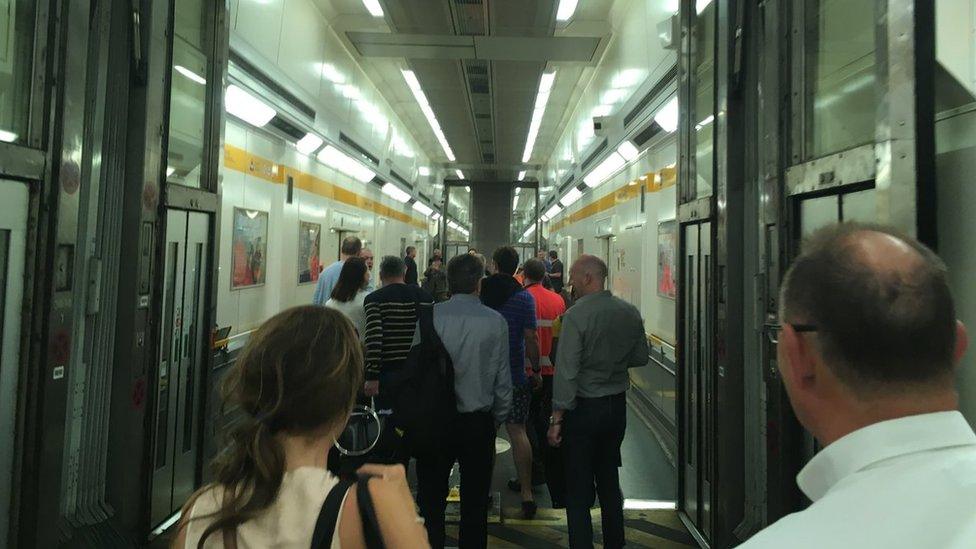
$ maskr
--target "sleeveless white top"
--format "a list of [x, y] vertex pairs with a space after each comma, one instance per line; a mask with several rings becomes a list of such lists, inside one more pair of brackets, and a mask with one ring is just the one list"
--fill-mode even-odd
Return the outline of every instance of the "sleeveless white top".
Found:
[[[264, 548], [299, 548], [306, 549], [310, 546], [314, 528], [324, 500], [333, 487], [338, 484], [338, 479], [325, 469], [310, 467], [302, 467], [285, 473], [276, 501], [257, 518], [238, 526], [236, 533], [237, 549]], [[186, 529], [185, 549], [196, 549], [202, 534], [212, 521], [204, 517], [217, 511], [220, 507], [218, 498], [219, 488], [212, 487], [201, 494], [194, 503]], [[224, 547], [222, 532], [215, 532], [208, 537], [204, 547], [208, 549]], [[342, 516], [341, 509], [330, 547], [334, 549], [340, 549], [338, 526]]]

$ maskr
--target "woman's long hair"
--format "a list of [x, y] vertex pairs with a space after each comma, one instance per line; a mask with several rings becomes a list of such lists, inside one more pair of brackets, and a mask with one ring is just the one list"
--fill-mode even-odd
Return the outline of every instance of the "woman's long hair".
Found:
[[330, 297], [340, 302], [347, 302], [353, 300], [356, 296], [366, 285], [365, 278], [368, 269], [364, 259], [356, 257], [345, 260], [337, 282]]
[[258, 516], [276, 501], [285, 471], [285, 454], [275, 434], [281, 432], [294, 435], [315, 434], [339, 427], [347, 420], [363, 376], [363, 358], [359, 341], [350, 322], [339, 311], [317, 306], [303, 306], [289, 309], [271, 318], [252, 334], [249, 342], [225, 380], [222, 389], [224, 406], [238, 406], [245, 417], [233, 427], [228, 445], [218, 456], [213, 465], [221, 508], [212, 515], [199, 517], [213, 520], [200, 537], [198, 548], [202, 549], [207, 538], [214, 533], [232, 532], [241, 524]]

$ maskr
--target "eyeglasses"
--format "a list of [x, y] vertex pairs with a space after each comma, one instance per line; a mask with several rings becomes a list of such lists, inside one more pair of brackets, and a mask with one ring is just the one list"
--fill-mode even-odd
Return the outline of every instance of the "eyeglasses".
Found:
[[[782, 325], [770, 325], [766, 331], [768, 340], [773, 344], [777, 344], [778, 342], [779, 334], [782, 329]], [[818, 327], [813, 325], [787, 323], [796, 333], [809, 333], [818, 331]]]

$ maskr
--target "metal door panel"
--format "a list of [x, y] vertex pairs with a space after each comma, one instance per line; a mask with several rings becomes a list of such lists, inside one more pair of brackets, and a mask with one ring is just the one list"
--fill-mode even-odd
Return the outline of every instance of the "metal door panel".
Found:
[[0, 254], [0, 473], [0, 530], [0, 543], [8, 539], [9, 521], [11, 515], [12, 477], [16, 444], [15, 418], [16, 418], [20, 356], [19, 347], [21, 332], [21, 307], [23, 302], [28, 202], [27, 185], [17, 182], [0, 180]]
[[180, 368], [176, 378], [179, 382], [174, 451], [173, 510], [189, 497], [195, 488], [199, 457], [199, 432], [201, 404], [204, 397], [202, 387], [208, 348], [206, 335], [208, 331], [205, 325], [206, 299], [205, 291], [208, 270], [209, 230], [209, 214], [193, 212], [189, 214], [187, 225], [185, 271], [183, 299], [183, 317], [181, 336]]
[[711, 221], [700, 224], [699, 235], [699, 250], [698, 313], [700, 332], [698, 349], [700, 354], [698, 363], [700, 386], [699, 412], [701, 419], [700, 435], [701, 439], [700, 454], [701, 493], [700, 498], [701, 528], [703, 532], [712, 532], [711, 498], [715, 464], [714, 460], [715, 452], [713, 446], [717, 439], [714, 430], [714, 415], [713, 404], [716, 397], [716, 385], [713, 374], [712, 347], [714, 332], [710, 311], [713, 277], [712, 266]]
[[681, 289], [686, 293], [683, 300], [685, 325], [682, 372], [685, 382], [684, 398], [683, 403], [685, 420], [682, 428], [685, 432], [684, 440], [683, 508], [694, 522], [698, 522], [699, 504], [698, 482], [699, 474], [699, 425], [698, 404], [700, 399], [698, 373], [698, 309], [699, 225], [686, 225], [684, 229], [682, 264], [679, 271], [682, 281]]
[[171, 210], [167, 214], [163, 269], [163, 287], [160, 332], [160, 351], [156, 375], [156, 388], [155, 411], [153, 422], [153, 466], [151, 520], [154, 526], [170, 516], [174, 508], [173, 494], [174, 466], [173, 459], [176, 440], [177, 410], [179, 404], [178, 377], [182, 353], [184, 284], [187, 212]]

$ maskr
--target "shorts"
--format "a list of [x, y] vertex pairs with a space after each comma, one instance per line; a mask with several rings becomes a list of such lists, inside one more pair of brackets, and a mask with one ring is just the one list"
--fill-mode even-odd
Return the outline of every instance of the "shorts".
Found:
[[512, 404], [510, 412], [506, 421], [507, 424], [525, 424], [528, 416], [531, 400], [531, 387], [529, 383], [525, 383], [518, 385], [513, 385]]

